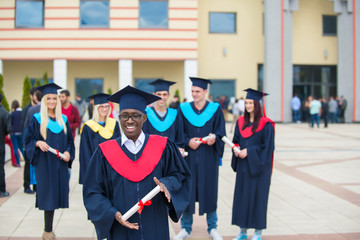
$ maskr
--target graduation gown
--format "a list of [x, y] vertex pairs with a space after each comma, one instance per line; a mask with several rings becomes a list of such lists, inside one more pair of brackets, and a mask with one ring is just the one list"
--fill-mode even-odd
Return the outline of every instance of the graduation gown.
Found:
[[165, 116], [163, 117], [159, 116], [154, 107], [146, 109], [147, 116], [148, 120], [143, 123], [143, 129], [144, 133], [160, 135], [161, 136], [165, 136], [174, 141], [177, 146], [183, 148], [185, 147], [185, 142], [184, 129], [182, 119], [178, 113], [176, 109], [168, 108]]
[[236, 173], [236, 181], [234, 194], [232, 218], [232, 224], [245, 228], [266, 229], [266, 219], [268, 199], [271, 176], [274, 147], [274, 127], [272, 121], [263, 117], [256, 132], [252, 135], [250, 126], [244, 132], [240, 133], [240, 131], [244, 117], [240, 117], [236, 125], [233, 142], [239, 144], [240, 148], [243, 149], [247, 148], [247, 157], [243, 159], [236, 157], [233, 153], [231, 166]]
[[[106, 238], [111, 239], [134, 240], [142, 239], [147, 240], [169, 239], [168, 214], [173, 221], [178, 221], [189, 200], [191, 181], [190, 171], [175, 143], [168, 139], [160, 136], [145, 134], [145, 142], [141, 150], [133, 155], [125, 146], [121, 146], [121, 136], [115, 140], [110, 140], [101, 144], [96, 150], [90, 160], [83, 184], [84, 204], [91, 220], [94, 224], [97, 232], [98, 239]], [[139, 230], [132, 230], [123, 226], [114, 218], [117, 211], [124, 214], [156, 186], [153, 177], [165, 184], [171, 195], [171, 200], [169, 204], [162, 191], [154, 197], [150, 206], [145, 206], [141, 214], [136, 213], [127, 221], [139, 224]]]
[[[223, 154], [224, 148], [224, 142], [220, 139], [226, 135], [225, 130], [225, 123], [223, 114], [219, 104], [206, 102], [205, 106], [200, 110], [196, 109], [193, 102], [189, 103], [181, 103], [179, 112], [183, 119], [186, 145], [185, 149], [188, 153], [188, 155], [185, 159], [190, 167], [192, 176], [192, 187], [189, 206], [186, 211], [193, 214], [195, 213], [195, 202], [199, 202], [199, 214], [201, 215], [205, 213], [213, 212], [217, 209], [218, 187], [219, 161]], [[196, 137], [202, 138], [208, 135], [213, 132], [216, 136], [216, 141], [214, 145], [210, 146], [206, 144], [201, 144], [196, 150], [192, 150], [188, 145], [191, 138]]]
[[[29, 158], [30, 162], [35, 168], [35, 172], [37, 185], [36, 198], [36, 207], [42, 210], [52, 211], [58, 208], [68, 208], [69, 206], [68, 200], [69, 190], [69, 176], [68, 169], [75, 156], [75, 147], [70, 126], [65, 115], [62, 115], [63, 119], [66, 124], [67, 131], [66, 135], [61, 126], [52, 118], [50, 118], [47, 128], [47, 139], [44, 140], [40, 133], [40, 126], [41, 120], [40, 113], [35, 113], [29, 125], [25, 143], [27, 157]], [[62, 160], [54, 154], [50, 152], [43, 152], [40, 148], [36, 147], [36, 142], [39, 140], [44, 141], [51, 147], [58, 150], [62, 153], [67, 151], [70, 155], [70, 159], [69, 163]]]
[[84, 125], [82, 129], [81, 134], [79, 153], [79, 161], [80, 165], [79, 174], [79, 183], [83, 185], [83, 181], [87, 167], [89, 161], [93, 153], [96, 149], [100, 143], [104, 142], [111, 139], [115, 139], [120, 136], [120, 130], [118, 122], [114, 119], [110, 118], [106, 121], [105, 126], [103, 126], [93, 120], [88, 120]]

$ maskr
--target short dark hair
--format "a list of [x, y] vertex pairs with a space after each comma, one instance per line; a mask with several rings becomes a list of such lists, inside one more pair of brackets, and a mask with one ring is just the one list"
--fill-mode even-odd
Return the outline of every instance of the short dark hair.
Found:
[[32, 87], [29, 92], [31, 96], [32, 94], [32, 97], [35, 93], [37, 89], [37, 87]]
[[40, 100], [41, 102], [41, 100], [43, 96], [42, 92], [40, 90], [36, 90], [34, 95], [35, 95], [39, 102]]
[[60, 94], [65, 94], [67, 97], [70, 96], [70, 92], [66, 89], [63, 90], [62, 91], [61, 89]]
[[13, 100], [12, 104], [11, 105], [11, 109], [15, 110], [20, 107], [20, 105], [18, 101], [17, 100]]

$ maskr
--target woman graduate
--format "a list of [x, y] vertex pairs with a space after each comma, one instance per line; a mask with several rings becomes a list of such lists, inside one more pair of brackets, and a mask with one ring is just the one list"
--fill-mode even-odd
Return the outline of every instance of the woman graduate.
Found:
[[251, 89], [246, 89], [247, 93], [245, 104], [245, 115], [239, 118], [235, 128], [233, 143], [238, 144], [241, 150], [239, 153], [234, 152], [231, 165], [236, 174], [236, 181], [233, 205], [232, 224], [239, 226], [241, 231], [233, 240], [247, 239], [247, 228], [255, 228], [255, 233], [252, 238], [254, 240], [260, 240], [262, 229], [266, 229], [266, 221], [268, 198], [272, 169], [274, 146], [274, 122], [265, 116], [262, 116], [260, 101], [262, 97], [268, 94]]
[[[25, 143], [27, 155], [31, 163], [35, 168], [37, 185], [36, 200], [36, 207], [44, 211], [45, 228], [42, 236], [42, 240], [55, 239], [55, 235], [52, 230], [54, 213], [55, 209], [69, 207], [68, 199], [69, 191], [69, 179], [68, 166], [73, 161], [75, 153], [75, 149], [71, 129], [66, 116], [61, 114], [61, 107], [57, 92], [60, 87], [53, 83], [39, 87], [39, 90], [43, 92], [43, 97], [41, 103], [40, 113], [35, 113], [29, 125]], [[58, 154], [54, 154], [48, 151], [50, 147], [57, 150], [65, 156], [61, 159]]]
[[[102, 143], [95, 151], [90, 160], [83, 184], [84, 203], [91, 221], [95, 224], [98, 239], [147, 240], [165, 240], [169, 238], [168, 214], [173, 221], [178, 221], [183, 211], [188, 206], [191, 180], [190, 171], [175, 143], [166, 137], [144, 134], [142, 127], [147, 118], [145, 112], [145, 106], [161, 98], [128, 86], [109, 97], [108, 100], [120, 103], [120, 124], [123, 132], [119, 138]], [[123, 215], [136, 204], [157, 185], [160, 186], [160, 193], [153, 197], [149, 207], [150, 201], [139, 205], [145, 206], [140, 214], [136, 213], [126, 221], [122, 220]]]
[[80, 143], [80, 151], [79, 155], [80, 163], [79, 184], [83, 184], [83, 182], [88, 163], [93, 153], [100, 143], [104, 142], [110, 139], [114, 139], [120, 136], [120, 130], [118, 122], [114, 119], [109, 117], [111, 110], [110, 105], [107, 99], [110, 95], [101, 93], [87, 97], [94, 100], [94, 106], [93, 117], [85, 123], [83, 127], [82, 127]]

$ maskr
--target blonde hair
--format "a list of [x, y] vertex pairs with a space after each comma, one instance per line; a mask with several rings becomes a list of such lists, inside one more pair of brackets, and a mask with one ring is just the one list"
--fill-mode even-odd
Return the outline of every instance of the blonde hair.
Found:
[[[97, 122], [101, 121], [99, 120], [100, 118], [99, 114], [98, 109], [100, 105], [101, 104], [96, 104], [98, 105], [94, 105], [93, 115], [92, 119], [96, 122]], [[105, 123], [109, 117], [109, 116], [111, 112], [111, 108], [110, 104], [107, 103], [109, 106], [107, 115], [105, 117]]]
[[[47, 104], [47, 97], [48, 96], [44, 95], [41, 101], [41, 106], [40, 111], [41, 117], [40, 132], [43, 138], [46, 140], [47, 136], [47, 127], [49, 119], [48, 109]], [[55, 118], [59, 125], [62, 126], [65, 133], [66, 134], [67, 134], [67, 130], [66, 125], [62, 117], [61, 107], [60, 100], [58, 96], [56, 96], [57, 98], [57, 103], [55, 109]]]

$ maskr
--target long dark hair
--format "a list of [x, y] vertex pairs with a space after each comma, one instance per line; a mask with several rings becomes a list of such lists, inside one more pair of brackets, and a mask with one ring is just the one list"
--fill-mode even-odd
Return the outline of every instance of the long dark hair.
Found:
[[16, 100], [14, 100], [11, 105], [11, 109], [14, 111], [18, 108], [20, 107], [19, 102]]
[[[260, 119], [262, 116], [261, 106], [259, 101], [255, 100], [253, 100], [254, 102], [254, 121], [252, 127], [252, 132], [255, 133], [259, 125]], [[242, 130], [243, 130], [249, 126], [250, 122], [250, 113], [248, 112], [247, 111], [245, 107], [244, 120], [244, 124], [243, 122]]]

